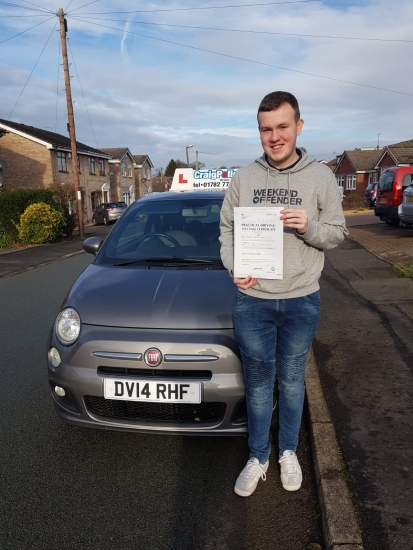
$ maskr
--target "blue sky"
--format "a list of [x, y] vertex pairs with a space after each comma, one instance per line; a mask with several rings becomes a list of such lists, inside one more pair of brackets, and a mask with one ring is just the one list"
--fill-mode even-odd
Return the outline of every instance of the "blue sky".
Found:
[[[256, 110], [263, 96], [274, 90], [288, 90], [297, 96], [305, 123], [299, 144], [307, 148], [310, 155], [329, 160], [344, 150], [377, 145], [379, 133], [381, 145], [413, 138], [410, 117], [413, 101], [410, 72], [413, 44], [410, 22], [413, 16], [413, 3], [409, 0], [390, 4], [387, 0], [372, 2], [331, 0], [245, 7], [240, 5], [261, 3], [253, 0], [230, 1], [226, 0], [192, 1], [170, 0], [142, 2], [100, 0], [87, 6], [87, 0], [73, 0], [67, 8], [73, 97], [78, 140], [96, 147], [129, 147], [132, 153], [149, 155], [156, 167], [165, 166], [172, 157], [184, 159], [186, 145], [193, 144], [190, 155], [193, 161], [197, 149], [207, 167], [246, 164], [261, 154], [256, 123]], [[0, 0], [0, 118], [13, 120], [65, 134], [67, 120], [62, 69], [59, 65], [59, 36], [54, 15], [59, 7], [53, 0], [15, 1], [15, 7], [6, 5]], [[19, 101], [15, 104], [49, 36], [49, 41]], [[381, 40], [351, 40], [327, 38], [325, 36], [360, 37]], [[7, 39], [49, 18], [49, 21], [12, 39]], [[186, 10], [181, 8], [214, 7], [214, 9]], [[143, 23], [167, 24], [177, 26], [156, 26]], [[112, 13], [143, 10], [139, 13]], [[370, 88], [339, 81], [363, 84]]]

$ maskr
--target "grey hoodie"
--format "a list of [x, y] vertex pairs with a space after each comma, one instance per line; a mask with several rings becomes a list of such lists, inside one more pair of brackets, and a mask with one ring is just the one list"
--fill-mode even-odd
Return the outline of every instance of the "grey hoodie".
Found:
[[319, 290], [319, 280], [324, 264], [324, 249], [334, 248], [343, 241], [348, 232], [345, 225], [338, 186], [331, 169], [309, 158], [305, 149], [301, 147], [302, 157], [298, 163], [288, 170], [280, 171], [268, 164], [264, 155], [251, 164], [240, 169], [236, 172], [230, 183], [222, 206], [220, 227], [221, 257], [226, 268], [231, 272], [234, 265], [234, 207], [274, 206], [288, 208], [298, 208], [307, 210], [309, 222], [307, 233], [300, 235], [292, 228], [284, 228], [284, 275], [282, 280], [269, 280], [259, 279], [257, 285], [241, 292], [260, 298], [279, 299], [302, 297]]

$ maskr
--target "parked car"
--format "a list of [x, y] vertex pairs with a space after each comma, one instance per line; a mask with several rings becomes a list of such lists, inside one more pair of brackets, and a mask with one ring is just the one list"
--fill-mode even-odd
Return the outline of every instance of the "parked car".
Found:
[[384, 170], [380, 177], [377, 190], [377, 195], [375, 207], [375, 215], [380, 217], [380, 220], [384, 221], [390, 225], [399, 225], [400, 220], [398, 212], [398, 207], [402, 202], [404, 189], [412, 183], [413, 179], [413, 165], [406, 167], [391, 167]]
[[377, 193], [378, 182], [373, 182], [368, 185], [365, 191], [364, 197], [366, 205], [369, 207], [374, 207], [376, 203], [376, 199]]
[[232, 310], [237, 288], [220, 260], [219, 221], [224, 192], [161, 193], [142, 198], [132, 204], [112, 230], [104, 242], [98, 236], [84, 240], [84, 250], [96, 255], [94, 261], [77, 280], [65, 299], [49, 337], [48, 346], [48, 369], [51, 391], [58, 414], [71, 424], [100, 428], [145, 432], [209, 435], [238, 435], [247, 433], [247, 425], [243, 375], [238, 347], [234, 336]]
[[403, 202], [399, 205], [398, 210], [399, 217], [401, 221], [405, 226], [409, 227], [413, 227], [413, 183], [411, 185], [405, 188], [403, 195]]
[[108, 203], [102, 203], [95, 211], [92, 216], [92, 220], [95, 225], [102, 224], [107, 225], [115, 222], [121, 217], [128, 207], [125, 202], [112, 202]]

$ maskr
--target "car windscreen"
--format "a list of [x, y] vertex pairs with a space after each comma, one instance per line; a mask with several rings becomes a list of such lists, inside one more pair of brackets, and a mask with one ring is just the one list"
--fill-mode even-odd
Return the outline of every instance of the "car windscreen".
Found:
[[385, 171], [381, 176], [379, 180], [379, 184], [378, 187], [381, 192], [391, 192], [392, 190], [392, 186], [394, 179], [394, 172], [390, 171]]
[[138, 201], [129, 207], [108, 236], [94, 263], [100, 265], [128, 265], [132, 262], [161, 259], [200, 261], [216, 262], [220, 261], [219, 224], [222, 199], [211, 195], [211, 198], [195, 198], [187, 199], [183, 197], [161, 200]]

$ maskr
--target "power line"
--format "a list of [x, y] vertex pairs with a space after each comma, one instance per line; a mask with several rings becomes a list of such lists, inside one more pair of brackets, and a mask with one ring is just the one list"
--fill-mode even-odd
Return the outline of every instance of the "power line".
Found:
[[95, 3], [99, 1], [100, 0], [93, 0], [93, 1], [80, 7], [76, 8], [70, 12], [68, 13], [72, 13], [73, 11], [77, 11], [78, 9], [82, 9], [82, 8]]
[[[388, 42], [398, 42], [413, 43], [413, 40], [397, 39], [366, 38], [362, 37], [348, 37], [344, 36], [322, 35], [291, 33], [278, 32], [235, 29], [197, 26], [181, 25], [162, 23], [157, 23], [141, 21], [135, 21], [119, 20], [104, 18], [84, 17], [89, 21], [96, 20], [127, 23], [157, 26], [161, 26], [183, 28], [199, 30], [209, 30], [242, 33], [291, 36], [318, 38], [338, 39], [349, 40], [371, 41]], [[71, 17], [74, 19], [78, 17], [77, 15]]]
[[46, 12], [50, 13], [54, 13], [54, 12], [48, 9], [33, 3], [28, 0], [21, 0], [21, 1], [32, 5]]
[[53, 13], [52, 11], [43, 9], [38, 9], [20, 5], [8, 2], [1, 1], [0, 4], [8, 7], [15, 7], [21, 9], [35, 11], [45, 13]]
[[403, 92], [355, 82], [345, 80], [336, 78], [298, 70], [249, 59], [214, 51], [172, 41], [125, 30], [112, 27], [96, 23], [88, 22], [87, 20], [77, 19], [80, 21], [96, 26], [118, 31], [122, 33], [127, 33], [146, 38], [187, 48], [237, 60], [255, 64], [287, 71], [332, 81], [354, 85], [358, 86], [402, 95], [413, 96], [413, 93]]
[[20, 94], [18, 97], [14, 106], [8, 117], [8, 119], [10, 119], [26, 87], [37, 65], [53, 33], [57, 25], [58, 21], [57, 19], [56, 22], [44, 46], [32, 70]]
[[10, 40], [27, 32], [33, 29], [34, 28], [39, 26], [54, 18], [55, 16], [52, 17], [47, 19], [23, 31], [4, 40], [0, 42], [0, 44], [2, 44]]
[[45, 15], [45, 13], [40, 13], [42, 14], [36, 14], [18, 15], [0, 15], [0, 18], [18, 18], [37, 17], [44, 17]]
[[71, 54], [75, 70], [78, 78], [81, 91], [84, 101], [86, 109], [90, 123], [94, 137], [97, 149], [99, 149], [98, 144], [93, 126], [89, 111], [87, 105], [86, 100], [81, 83], [74, 57], [71, 47], [70, 41], [68, 41], [69, 47]]
[[[316, 2], [320, 2], [323, 0], [289, 0], [291, 1], [272, 2], [262, 3], [219, 6], [195, 7], [184, 8], [162, 9], [145, 10], [123, 11], [101, 12], [93, 12], [89, 14], [95, 15], [108, 14], [120, 14], [143, 13], [166, 12], [188, 11], [199, 10], [222, 9], [248, 7], [253, 7], [275, 5], [296, 4], [303, 3]], [[79, 15], [88, 15], [88, 13], [85, 13]]]

